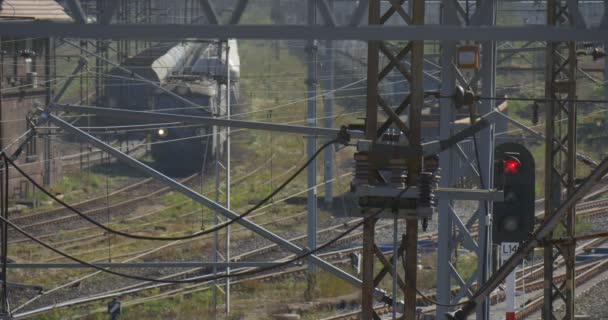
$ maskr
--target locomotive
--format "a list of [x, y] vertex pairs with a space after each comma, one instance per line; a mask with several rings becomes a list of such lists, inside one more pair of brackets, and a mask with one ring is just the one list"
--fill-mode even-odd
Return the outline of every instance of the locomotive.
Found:
[[[209, 117], [225, 115], [230, 107], [227, 103], [227, 91], [231, 96], [230, 102], [238, 99], [238, 81], [240, 74], [240, 60], [236, 40], [228, 40], [229, 54], [227, 61], [224, 56], [218, 58], [218, 44], [209, 42], [191, 42], [162, 44], [152, 47], [125, 61], [121, 66], [151, 81], [156, 85], [142, 82], [120, 68], [113, 68], [106, 83], [107, 101], [109, 108], [115, 108]], [[199, 126], [174, 124], [158, 124], [151, 131], [151, 154], [159, 169], [177, 169], [190, 172], [202, 169], [206, 159], [212, 159], [216, 152], [222, 153], [225, 137], [220, 135], [221, 139], [214, 139], [214, 126], [203, 125]]]

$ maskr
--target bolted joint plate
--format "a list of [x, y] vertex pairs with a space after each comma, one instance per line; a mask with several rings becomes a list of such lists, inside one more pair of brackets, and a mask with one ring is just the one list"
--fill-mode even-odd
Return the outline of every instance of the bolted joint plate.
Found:
[[[436, 210], [432, 207], [418, 207], [418, 201], [419, 191], [417, 187], [411, 187], [401, 195], [396, 202], [397, 197], [403, 192], [403, 188], [388, 186], [390, 185], [380, 186], [362, 185], [357, 187], [354, 193], [356, 205], [351, 212], [353, 217], [362, 217], [374, 215], [378, 218], [394, 218], [396, 214], [399, 219], [431, 219]], [[379, 214], [376, 213], [381, 209], [385, 209]]]
[[[346, 201], [354, 204], [347, 211], [348, 216], [357, 217], [363, 217], [373, 215], [379, 210], [384, 208], [383, 213], [376, 215], [380, 218], [394, 218], [397, 212], [398, 218], [409, 219], [430, 219], [435, 213], [436, 209], [433, 207], [418, 207], [417, 202], [419, 195], [419, 190], [417, 186], [411, 186], [401, 197], [395, 209], [395, 199], [403, 190], [403, 188], [393, 187], [389, 185], [375, 186], [364, 184], [354, 186], [351, 193], [352, 201]], [[436, 198], [440, 198], [456, 200], [471, 200], [500, 202], [504, 201], [504, 195], [503, 191], [493, 190], [483, 190], [452, 188], [437, 188], [432, 191]]]

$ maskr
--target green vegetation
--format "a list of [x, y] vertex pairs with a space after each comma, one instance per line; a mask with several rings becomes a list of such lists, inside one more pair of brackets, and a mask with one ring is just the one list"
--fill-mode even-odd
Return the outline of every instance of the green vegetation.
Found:
[[456, 263], [456, 269], [463, 279], [468, 279], [477, 269], [477, 258], [475, 254], [471, 253], [469, 254], [459, 255]]
[[[241, 119], [287, 123], [304, 124], [307, 104], [306, 59], [303, 49], [290, 43], [279, 41], [240, 41], [239, 48], [241, 59], [240, 99], [234, 113]], [[269, 133], [260, 131], [242, 130], [233, 133], [232, 175], [234, 183], [231, 190], [231, 208], [241, 213], [272, 191], [305, 161], [305, 141], [301, 135]], [[306, 281], [297, 277], [271, 283], [255, 280], [246, 281], [233, 295], [233, 312], [227, 319], [268, 319], [272, 314], [286, 311], [286, 305], [311, 298], [322, 300], [356, 294], [360, 291], [320, 270], [316, 277], [316, 288], [306, 294]], [[180, 193], [168, 192], [123, 217], [111, 221], [108, 225], [114, 228], [160, 236], [182, 234], [196, 231], [213, 223], [213, 212], [194, 203]], [[152, 298], [138, 303], [124, 303], [124, 319], [187, 319], [200, 318], [210, 313], [211, 292], [203, 291], [170, 297], [155, 297], [162, 292], [156, 289], [140, 293], [127, 300]], [[52, 192], [63, 194], [67, 202], [73, 203], [106, 190], [104, 175], [119, 175], [115, 172], [95, 172], [89, 175], [67, 175], [52, 188]], [[522, 84], [509, 92], [518, 97], [539, 97], [543, 95], [544, 79], [518, 73], [502, 73], [497, 80], [499, 86], [514, 88], [512, 84]], [[167, 258], [187, 260], [210, 251], [212, 234], [180, 246], [172, 246], [145, 257], [150, 260]], [[580, 148], [594, 158], [599, 154], [602, 132], [596, 124], [605, 115], [599, 114], [581, 117]], [[64, 250], [91, 261], [108, 258], [108, 237], [103, 236], [73, 244], [62, 244]], [[11, 278], [18, 282], [36, 278], [46, 289], [90, 272], [82, 270], [11, 273]], [[338, 94], [334, 110], [337, 124], [358, 122], [354, 110], [365, 103], [359, 98], [343, 99], [345, 95], [357, 95], [352, 91]], [[289, 204], [274, 205], [259, 211], [268, 213], [253, 220], [261, 224], [282, 219], [303, 211], [305, 207], [301, 202], [295, 201]], [[84, 319], [105, 319], [105, 307], [87, 306], [81, 309], [61, 309], [40, 316], [35, 319], [65, 319], [84, 314]], [[158, 247], [157, 243], [111, 237], [111, 256], [116, 260], [117, 256]], [[418, 287], [424, 290], [434, 287], [436, 279], [435, 254], [422, 256], [420, 263], [423, 267], [418, 276]], [[11, 254], [24, 260], [59, 261], [55, 256], [30, 244], [11, 247]], [[528, 143], [537, 163], [537, 195], [543, 194], [544, 160], [544, 145], [542, 141]], [[531, 125], [532, 110], [529, 102], [510, 101], [508, 111], [510, 116], [527, 125]], [[456, 267], [463, 278], [470, 277], [477, 268], [477, 259], [472, 253], [458, 256]], [[295, 219], [264, 226], [270, 230], [280, 232], [295, 231], [304, 232], [305, 224]], [[508, 65], [515, 67], [530, 67], [543, 53], [523, 53], [509, 59]], [[306, 188], [305, 175], [301, 175], [274, 199], [275, 203]], [[91, 229], [72, 231], [60, 231], [50, 238], [54, 243], [91, 235]], [[243, 23], [268, 22], [269, 17], [261, 10], [247, 10]], [[234, 225], [231, 236], [234, 243], [251, 237], [252, 233]], [[303, 319], [316, 319], [335, 311], [329, 308], [309, 311], [303, 314]], [[582, 85], [579, 89], [581, 95], [593, 97], [598, 94], [599, 87]], [[335, 193], [339, 194], [348, 188], [348, 179], [336, 182]], [[576, 232], [582, 232], [591, 227], [588, 221], [578, 219]], [[213, 198], [215, 183], [207, 183], [203, 190], [206, 196]], [[322, 116], [322, 97], [317, 97], [317, 115]], [[219, 199], [225, 201], [226, 188], [222, 181]], [[390, 275], [379, 286], [390, 290]], [[78, 95], [72, 84], [66, 96], [71, 97]], [[318, 173], [321, 178], [324, 158], [318, 160]], [[344, 163], [345, 153], [337, 153], [337, 163]], [[534, 128], [542, 133], [543, 115], [541, 107], [540, 124]], [[329, 218], [329, 211], [320, 211], [320, 220]], [[32, 196], [42, 203], [49, 200], [37, 194]], [[499, 23], [510, 24], [518, 18], [513, 17]], [[94, 281], [107, 281], [108, 277], [99, 275]], [[427, 51], [435, 51], [434, 45], [426, 45]], [[378, 261], [375, 267], [378, 272], [383, 266]], [[585, 173], [584, 168], [579, 168], [579, 177]], [[70, 69], [61, 67], [63, 74]], [[299, 193], [297, 197], [304, 197], [306, 193]], [[590, 136], [599, 139], [590, 142]], [[585, 112], [596, 110], [590, 107]], [[517, 129], [511, 125], [508, 130]], [[322, 187], [317, 192], [322, 195]], [[238, 180], [250, 174], [246, 179]]]
[[[63, 200], [68, 203], [75, 203], [92, 197], [100, 193], [102, 184], [103, 176], [96, 174], [65, 173], [62, 178], [49, 188], [49, 191]], [[51, 198], [36, 189], [35, 192], [30, 192], [25, 200], [31, 201], [36, 205], [35, 209], [38, 211], [58, 206]], [[34, 209], [24, 209], [23, 212], [29, 212]]]
[[[588, 231], [593, 227], [589, 219], [582, 217], [577, 217], [576, 220], [575, 230], [575, 234], [578, 235], [584, 234]], [[563, 224], [558, 224], [556, 228], [554, 229], [553, 234], [553, 238], [558, 238], [562, 237], [566, 229], [565, 228]]]

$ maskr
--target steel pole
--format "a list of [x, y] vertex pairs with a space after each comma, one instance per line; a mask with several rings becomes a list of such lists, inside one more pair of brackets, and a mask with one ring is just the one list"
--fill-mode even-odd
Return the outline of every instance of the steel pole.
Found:
[[[408, 138], [410, 144], [415, 146], [422, 144], [421, 129], [421, 113], [424, 102], [424, 76], [423, 72], [424, 60], [424, 41], [413, 41], [411, 52], [411, 71], [412, 79], [410, 82], [410, 93], [411, 103], [409, 109], [409, 123], [410, 133]], [[407, 285], [404, 294], [405, 305], [404, 316], [405, 319], [416, 319], [416, 304], [417, 269], [418, 267], [417, 253], [418, 241], [418, 219], [407, 219], [406, 226], [405, 276]], [[417, 179], [422, 167], [422, 157], [413, 157], [408, 162], [408, 168], [407, 184], [410, 186], [417, 185]], [[425, 21], [425, 0], [413, 0], [411, 12], [412, 20], [412, 25], [424, 25]]]
[[[452, 244], [452, 227], [451, 198], [439, 198], [438, 217], [437, 276], [437, 298], [439, 303], [446, 305], [451, 303], [451, 275]], [[443, 41], [441, 45], [441, 93], [444, 97], [453, 95], [456, 81], [455, 71], [453, 66], [456, 58], [456, 42]], [[443, 98], [440, 102], [440, 110], [439, 129], [440, 139], [447, 139], [452, 135], [451, 128], [451, 123], [454, 119], [454, 109], [453, 100]], [[453, 175], [455, 168], [453, 163], [454, 155], [453, 150], [447, 150], [439, 154], [441, 173], [440, 187], [446, 188], [454, 186]], [[460, 24], [452, 0], [446, 0], [441, 14], [443, 24]], [[444, 314], [450, 309], [444, 306], [437, 306], [436, 316], [437, 320], [445, 320]]]
[[[374, 303], [374, 258], [375, 230], [376, 218], [366, 219], [363, 226], [362, 270], [362, 309], [361, 318], [364, 320], [372, 320], [374, 313], [373, 305]], [[379, 41], [368, 41], [367, 86], [367, 105], [365, 125], [365, 134], [367, 139], [372, 140], [376, 140], [377, 136], [378, 84], [379, 60]], [[380, 25], [380, 0], [369, 0], [368, 25]]]
[[[307, 245], [310, 250], [314, 250], [316, 246], [317, 210], [316, 169], [316, 159], [307, 167]], [[315, 40], [308, 40], [306, 47], [308, 54], [308, 75], [307, 79], [308, 97], [307, 105], [306, 122], [309, 127], [316, 127], [316, 110], [317, 106], [316, 102], [317, 74], [317, 44]], [[316, 0], [308, 0], [307, 3], [308, 14], [307, 12], [308, 25], [316, 25]], [[315, 265], [310, 261], [308, 265], [308, 292], [312, 293], [315, 287]], [[316, 137], [308, 135], [306, 148], [308, 158], [312, 157], [316, 150]]]
[[[2, 272], [0, 276], [2, 282], [1, 311], [0, 317], [9, 319], [10, 312], [9, 309], [9, 303], [7, 279], [8, 243], [8, 224], [4, 221], [0, 222], [1, 232], [1, 266]], [[0, 169], [0, 200], [0, 213], [5, 220], [8, 220], [8, 196], [9, 178], [8, 174], [7, 162], [0, 162], [4, 164]]]
[[[214, 168], [215, 187], [214, 200], [216, 203], [220, 203], [220, 177], [222, 142], [221, 138], [222, 128], [218, 126], [213, 126], [213, 134], [214, 144], [213, 148], [215, 157]], [[212, 290], [213, 297], [212, 314], [212, 319], [217, 319], [218, 315], [217, 307], [218, 303], [218, 281], [213, 281]], [[215, 117], [220, 116], [222, 112], [222, 86], [221, 81], [218, 80], [217, 85], [217, 90], [216, 107], [214, 113], [213, 113]], [[219, 261], [219, 229], [213, 232], [213, 261], [218, 264]], [[220, 62], [222, 58], [222, 41], [217, 41], [217, 58]], [[221, 221], [218, 212], [214, 210], [214, 225], [218, 225]], [[215, 266], [213, 269], [214, 276], [219, 271]]]
[[370, 219], [365, 219], [363, 227], [363, 237], [362, 260], [362, 280], [363, 284], [362, 289], [362, 309], [361, 318], [364, 320], [372, 320], [374, 313], [373, 305], [374, 303], [374, 257], [375, 235], [375, 227], [377, 219], [372, 218]]
[[[492, 230], [492, 201], [482, 201], [479, 206], [483, 210], [479, 216], [479, 237], [478, 242], [479, 246], [478, 259], [478, 284], [482, 284], [486, 282], [490, 276], [492, 268], [492, 253], [493, 251], [491, 229]], [[492, 189], [493, 185], [494, 141], [494, 123], [479, 133], [479, 143], [474, 147], [478, 148], [479, 158], [481, 170], [480, 175], [484, 185], [480, 188]], [[496, 93], [496, 43], [493, 41], [485, 41], [481, 43], [482, 54], [481, 59], [481, 75], [482, 95], [495, 97]], [[479, 9], [479, 14], [486, 18], [479, 20], [488, 25], [495, 25], [496, 21], [496, 0], [489, 0]], [[490, 305], [488, 301], [484, 301], [477, 310], [477, 319], [482, 320], [489, 319], [490, 315]], [[486, 114], [495, 109], [495, 101], [487, 100], [482, 102], [479, 111], [480, 114]]]
[[[333, 176], [333, 157], [334, 151], [331, 147], [324, 150], [324, 179], [325, 183], [324, 190], [324, 201], [327, 206], [331, 205], [333, 201], [333, 184], [332, 180]], [[326, 51], [325, 58], [327, 61], [328, 79], [322, 82], [326, 85], [324, 89], [328, 93], [334, 90], [334, 79], [335, 73], [334, 55], [333, 51], [334, 49], [332, 40], [328, 40], [326, 43]], [[330, 93], [324, 96], [324, 124], [326, 128], [333, 128], [333, 107], [334, 93]]]
[[[231, 208], [231, 127], [225, 127], [226, 133], [226, 180], [225, 184], [226, 192], [226, 207], [229, 211]], [[226, 43], [226, 99], [226, 117], [229, 121], [231, 117], [231, 66], [229, 56], [230, 58], [230, 47], [227, 41]], [[230, 237], [230, 232], [231, 226], [226, 226], [225, 251], [225, 261], [230, 263], [231, 255], [230, 246], [231, 242]], [[226, 278], [226, 284], [225, 293], [226, 299], [225, 303], [226, 309], [226, 317], [229, 317], [230, 311], [230, 292], [231, 294], [230, 285], [231, 278]], [[225, 272], [230, 275], [230, 268], [228, 267]]]

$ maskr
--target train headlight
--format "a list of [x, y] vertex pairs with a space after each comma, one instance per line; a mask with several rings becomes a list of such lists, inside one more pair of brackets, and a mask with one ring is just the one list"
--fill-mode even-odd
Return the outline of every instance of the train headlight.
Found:
[[157, 130], [157, 135], [162, 138], [166, 137], [168, 134], [168, 130], [163, 128]]

